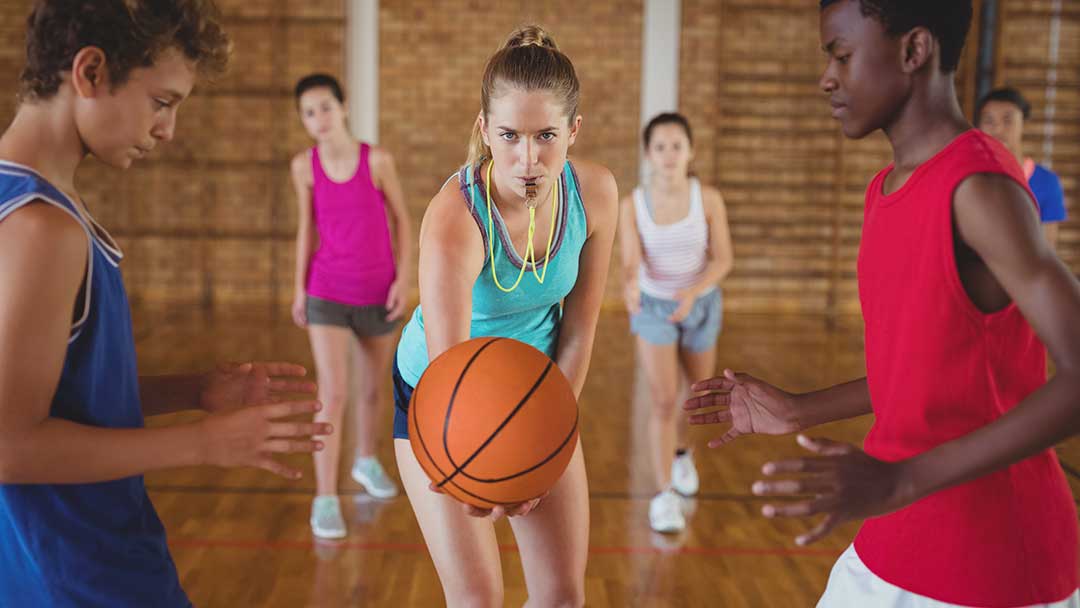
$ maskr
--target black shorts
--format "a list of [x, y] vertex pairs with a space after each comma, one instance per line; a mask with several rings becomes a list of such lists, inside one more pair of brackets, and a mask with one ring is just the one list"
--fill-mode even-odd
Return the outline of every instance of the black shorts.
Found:
[[380, 336], [394, 331], [399, 322], [386, 320], [388, 312], [385, 306], [376, 305], [370, 306], [353, 306], [319, 298], [308, 295], [306, 302], [306, 313], [308, 323], [312, 325], [330, 325], [350, 328], [356, 336], [361, 338]]

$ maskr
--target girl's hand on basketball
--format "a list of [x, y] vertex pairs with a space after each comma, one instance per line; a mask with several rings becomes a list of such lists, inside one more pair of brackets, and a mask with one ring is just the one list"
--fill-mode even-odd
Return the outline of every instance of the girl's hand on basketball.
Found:
[[685, 289], [677, 292], [675, 298], [678, 303], [676, 310], [669, 316], [668, 320], [674, 323], [678, 323], [684, 320], [690, 313], [697, 298], [695, 291], [690, 289]]
[[231, 363], [221, 364], [214, 370], [204, 375], [199, 404], [204, 410], [213, 413], [227, 411], [241, 407], [282, 402], [287, 394], [315, 394], [317, 387], [312, 381], [299, 380], [308, 373], [303, 366], [285, 362], [248, 362], [243, 364]]
[[794, 395], [744, 373], [737, 373], [725, 368], [723, 375], [693, 384], [691, 390], [697, 393], [706, 393], [686, 400], [683, 407], [687, 411], [716, 408], [709, 412], [689, 415], [689, 423], [693, 425], [722, 424], [732, 424], [727, 432], [720, 437], [709, 441], [708, 446], [714, 448], [727, 444], [742, 435], [755, 433], [773, 435], [780, 435], [795, 432], [801, 429]]
[[484, 517], [489, 518], [493, 521], [497, 521], [504, 517], [519, 517], [527, 515], [536, 508], [547, 495], [547, 492], [544, 495], [535, 499], [514, 505], [502, 506], [497, 506], [492, 509], [483, 509], [470, 505], [466, 505], [466, 511], [470, 516], [477, 517]]
[[325, 423], [283, 421], [279, 419], [301, 415], [310, 415], [320, 410], [322, 406], [318, 401], [298, 401], [249, 407], [231, 412], [213, 414], [198, 422], [201, 432], [202, 463], [225, 467], [251, 466], [260, 468], [289, 479], [298, 479], [302, 476], [299, 470], [286, 466], [273, 458], [274, 454], [305, 453], [317, 452], [323, 448], [323, 443], [314, 438], [332, 433], [332, 425]]
[[400, 318], [405, 312], [406, 300], [405, 294], [406, 288], [400, 280], [395, 280], [390, 286], [385, 307], [387, 311], [386, 321], [394, 321]]
[[306, 302], [306, 295], [297, 293], [291, 305], [291, 315], [295, 325], [303, 329], [307, 327]]
[[806, 545], [819, 540], [843, 522], [886, 514], [906, 506], [915, 500], [915, 494], [904, 463], [890, 463], [875, 459], [856, 447], [849, 444], [799, 435], [797, 441], [801, 446], [818, 456], [814, 457], [766, 463], [761, 470], [767, 476], [794, 474], [800, 476], [794, 479], [757, 481], [752, 486], [753, 494], [760, 496], [781, 496], [788, 497], [813, 495], [813, 499], [764, 505], [761, 512], [767, 517], [807, 517], [824, 513], [825, 519], [811, 531], [794, 539], [798, 545]]
[[631, 315], [637, 315], [640, 311], [641, 295], [637, 280], [626, 282], [623, 289], [624, 302], [628, 312]]
[[[535, 499], [514, 505], [504, 506], [497, 506], [491, 509], [486, 509], [465, 503], [461, 503], [467, 515], [479, 518], [491, 518], [494, 522], [505, 516], [510, 517], [524, 516], [536, 508], [541, 501], [548, 496], [548, 492], [544, 492], [546, 493]], [[429, 485], [429, 490], [441, 494], [445, 494], [433, 481]]]

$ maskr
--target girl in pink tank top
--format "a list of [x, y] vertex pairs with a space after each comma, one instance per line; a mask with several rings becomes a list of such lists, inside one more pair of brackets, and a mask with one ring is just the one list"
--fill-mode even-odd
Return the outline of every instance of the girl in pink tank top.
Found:
[[[341, 428], [352, 374], [360, 376], [356, 393], [357, 449], [351, 476], [376, 498], [395, 497], [397, 489], [375, 457], [379, 386], [374, 379], [387, 377], [395, 343], [397, 322], [402, 315], [411, 283], [412, 251], [411, 224], [390, 152], [355, 140], [348, 132], [342, 90], [335, 78], [316, 73], [299, 81], [295, 92], [302, 123], [317, 145], [294, 156], [291, 172], [299, 206], [294, 300], [291, 313], [296, 324], [308, 330], [317, 370], [320, 400], [325, 407], [315, 418]], [[310, 522], [315, 536], [339, 539], [347, 534], [337, 495], [340, 432], [325, 442], [325, 449], [315, 455], [317, 487]], [[350, 350], [358, 348], [363, 355], [350, 364]]]

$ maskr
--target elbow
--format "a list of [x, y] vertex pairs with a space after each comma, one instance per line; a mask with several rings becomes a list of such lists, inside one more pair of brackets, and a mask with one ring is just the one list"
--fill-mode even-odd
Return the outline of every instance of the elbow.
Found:
[[732, 271], [734, 266], [732, 260], [728, 259], [721, 264], [719, 274], [719, 280], [724, 280], [729, 276]]
[[8, 484], [27, 483], [21, 474], [21, 461], [18, 455], [20, 452], [7, 437], [0, 440], [0, 484]]

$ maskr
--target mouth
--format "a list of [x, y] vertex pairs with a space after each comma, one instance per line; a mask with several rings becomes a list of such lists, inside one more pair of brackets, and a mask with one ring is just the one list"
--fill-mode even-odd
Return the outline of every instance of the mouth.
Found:
[[139, 146], [135, 146], [139, 157], [144, 157], [152, 151], [153, 147]]
[[832, 118], [839, 118], [841, 114], [847, 110], [847, 105], [843, 103], [834, 100], [830, 100], [830, 105], [832, 108]]

